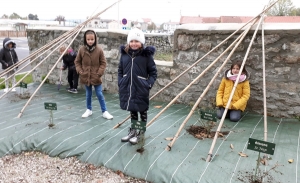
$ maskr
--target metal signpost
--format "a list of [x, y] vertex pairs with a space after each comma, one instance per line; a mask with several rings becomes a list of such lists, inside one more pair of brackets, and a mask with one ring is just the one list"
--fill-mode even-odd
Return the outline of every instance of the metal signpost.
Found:
[[273, 155], [275, 150], [275, 144], [273, 143], [268, 142], [260, 140], [249, 138], [248, 143], [247, 149], [257, 151], [259, 152], [258, 156], [256, 169], [255, 172], [255, 178], [256, 180], [257, 171], [259, 167], [260, 161], [260, 152], [268, 154]]
[[247, 149], [253, 150], [255, 151], [262, 152], [268, 154], [273, 155], [275, 150], [275, 144], [273, 143], [263, 141], [250, 138], [249, 139]]
[[122, 24], [125, 25], [121, 28], [124, 30], [127, 30], [126, 23], [127, 25], [127, 19], [125, 18], [122, 19]]
[[137, 120], [132, 120], [131, 127], [133, 129], [140, 130], [145, 132], [146, 130], [146, 122], [141, 122]]
[[[24, 93], [24, 88], [28, 89], [27, 88], [27, 83], [22, 82], [21, 81], [19, 85], [20, 87], [20, 93], [24, 94], [22, 93]], [[22, 88], [22, 89], [21, 90], [21, 88]]]
[[131, 128], [133, 129], [140, 130], [140, 139], [137, 145], [138, 149], [138, 150], [142, 150], [145, 143], [145, 138], [144, 134], [146, 130], [146, 122], [142, 122], [137, 120], [131, 120]]
[[54, 126], [53, 119], [53, 112], [51, 111], [56, 110], [57, 110], [57, 104], [55, 103], [49, 102], [45, 102], [44, 105], [45, 109], [50, 111], [50, 122], [49, 127], [50, 127]]
[[200, 111], [201, 119], [209, 120], [212, 121], [217, 122], [218, 119], [216, 113], [212, 112]]

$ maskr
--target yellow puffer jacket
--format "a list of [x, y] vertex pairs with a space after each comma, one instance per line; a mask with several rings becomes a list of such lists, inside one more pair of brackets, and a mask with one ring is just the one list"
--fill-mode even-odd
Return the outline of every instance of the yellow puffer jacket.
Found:
[[[231, 109], [244, 111], [246, 107], [248, 99], [249, 99], [250, 95], [250, 87], [248, 77], [250, 77], [246, 74], [247, 75], [247, 79], [245, 81], [238, 83], [230, 105], [228, 109], [230, 110]], [[225, 108], [229, 99], [232, 89], [233, 91], [234, 81], [230, 80], [225, 77], [224, 77], [221, 82], [218, 89], [216, 99], [216, 105], [219, 107], [223, 107]]]

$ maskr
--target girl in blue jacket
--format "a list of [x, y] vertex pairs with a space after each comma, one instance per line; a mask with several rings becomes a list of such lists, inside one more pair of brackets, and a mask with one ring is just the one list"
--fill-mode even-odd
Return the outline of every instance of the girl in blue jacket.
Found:
[[[147, 111], [149, 107], [149, 96], [150, 90], [155, 82], [157, 77], [157, 71], [153, 56], [155, 52], [155, 48], [151, 46], [144, 47], [145, 41], [145, 37], [143, 32], [136, 28], [129, 31], [127, 39], [127, 45], [121, 46], [120, 50], [121, 54], [118, 70], [118, 80], [120, 103], [120, 107], [124, 110], [130, 111], [131, 117], [132, 122], [138, 120], [138, 113], [140, 114], [141, 122], [147, 123]], [[132, 144], [137, 144], [141, 135], [145, 132], [134, 129], [130, 128], [128, 135], [121, 139], [122, 142], [128, 142], [128, 141]]]

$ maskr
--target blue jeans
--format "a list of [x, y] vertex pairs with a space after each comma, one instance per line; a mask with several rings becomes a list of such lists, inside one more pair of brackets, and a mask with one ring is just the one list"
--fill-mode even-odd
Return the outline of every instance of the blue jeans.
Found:
[[91, 85], [89, 86], [85, 85], [86, 93], [86, 103], [87, 109], [93, 110], [92, 109], [92, 86], [94, 86], [95, 92], [99, 102], [102, 112], [104, 112], [108, 109], [106, 109], [106, 105], [104, 96], [102, 92], [102, 85]]
[[[228, 117], [231, 121], [235, 122], [237, 122], [241, 119], [241, 115], [242, 111], [240, 110], [228, 110], [226, 116], [227, 119]], [[225, 110], [225, 108], [221, 107], [220, 107], [217, 112], [217, 116], [220, 120], [221, 119]]]

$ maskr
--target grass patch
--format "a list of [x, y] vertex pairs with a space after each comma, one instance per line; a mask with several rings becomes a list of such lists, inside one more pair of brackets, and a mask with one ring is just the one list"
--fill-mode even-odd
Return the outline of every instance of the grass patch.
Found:
[[167, 61], [173, 61], [173, 53], [157, 53], [154, 55], [154, 59], [156, 60]]
[[[30, 74], [24, 78], [23, 81], [25, 83], [30, 84], [28, 83], [33, 83], [32, 75]], [[17, 82], [23, 78], [26, 74], [20, 74], [18, 75], [15, 76]], [[4, 81], [4, 78], [0, 78], [0, 84], [1, 82], [0, 89], [4, 89], [5, 87], [5, 83], [2, 83], [2, 82]], [[9, 87], [11, 87], [11, 83], [10, 82]]]

